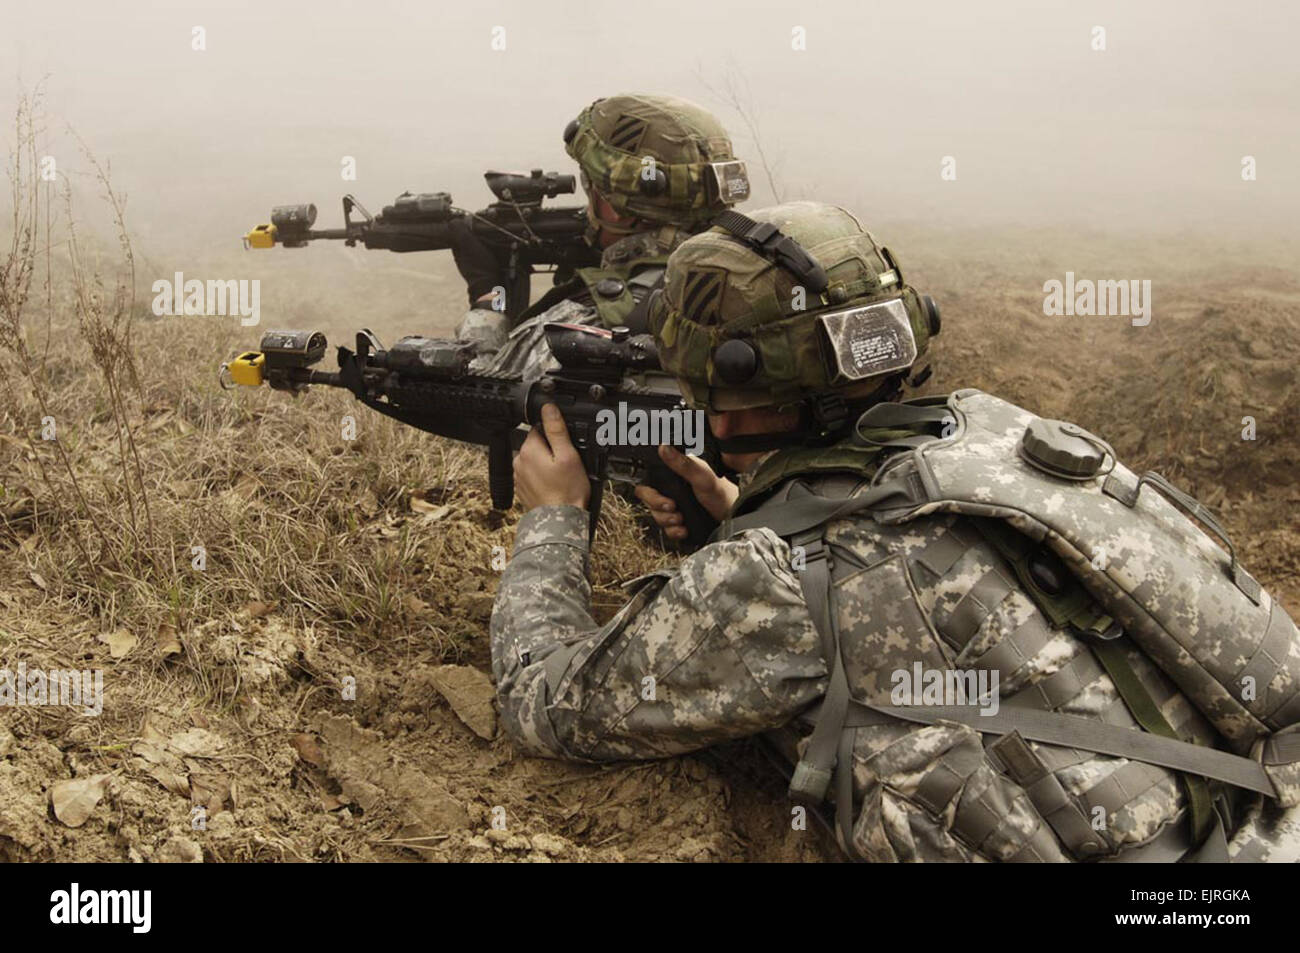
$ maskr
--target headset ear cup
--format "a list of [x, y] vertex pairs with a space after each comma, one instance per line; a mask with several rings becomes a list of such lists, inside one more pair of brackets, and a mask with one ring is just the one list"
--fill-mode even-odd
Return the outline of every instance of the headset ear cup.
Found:
[[666, 192], [668, 188], [668, 182], [667, 177], [663, 170], [656, 166], [653, 169], [653, 176], [648, 178], [642, 173], [638, 179], [638, 187], [640, 192], [647, 197], [656, 197]]
[[941, 317], [939, 307], [931, 295], [921, 295], [921, 303], [928, 320], [929, 332], [931, 337], [936, 337], [940, 334], [941, 328]]
[[573, 119], [566, 126], [563, 133], [563, 141], [566, 146], [571, 144], [577, 133], [579, 126], [578, 119]]
[[758, 353], [750, 342], [734, 338], [723, 342], [713, 353], [713, 365], [719, 379], [728, 386], [742, 386], [752, 380], [759, 368]]

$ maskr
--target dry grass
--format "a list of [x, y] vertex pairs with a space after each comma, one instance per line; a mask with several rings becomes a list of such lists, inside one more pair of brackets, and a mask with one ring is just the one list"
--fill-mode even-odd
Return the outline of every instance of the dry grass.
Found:
[[[491, 511], [482, 450], [429, 437], [364, 409], [343, 392], [221, 391], [218, 364], [254, 344], [257, 332], [230, 318], [156, 318], [133, 296], [132, 253], [119, 204], [109, 203], [117, 238], [101, 245], [76, 231], [67, 193], [37, 181], [38, 102], [20, 110], [9, 247], [0, 274], [0, 668], [24, 659], [47, 666], [108, 668], [112, 703], [97, 720], [56, 708], [24, 709], [0, 725], [0, 755], [13, 734], [17, 751], [0, 783], [0, 859], [104, 859], [159, 856], [176, 837], [191, 837], [188, 812], [216, 771], [233, 786], [201, 848], [209, 860], [290, 859], [494, 858], [509, 854], [479, 839], [490, 809], [504, 804], [520, 830], [562, 835], [568, 859], [787, 859], [831, 854], [792, 834], [780, 783], [742, 747], [653, 765], [595, 768], [516, 758], [505, 741], [483, 742], [456, 719], [426, 679], [444, 661], [489, 668], [487, 625], [498, 580], [493, 547], [510, 547], [517, 515]], [[1300, 547], [1293, 516], [1300, 497], [1300, 443], [1292, 426], [1300, 409], [1300, 290], [1288, 272], [1221, 262], [1214, 281], [1168, 261], [1208, 261], [1202, 249], [1144, 249], [1056, 234], [981, 244], [987, 237], [881, 228], [915, 284], [940, 298], [946, 317], [931, 391], [980, 386], [1050, 416], [1071, 418], [1107, 437], [1134, 467], [1157, 467], [1222, 510], [1252, 569], [1294, 609], [1300, 590]], [[1141, 331], [1102, 319], [1072, 323], [1044, 320], [1037, 288], [1064, 260], [1094, 276], [1162, 278], [1155, 322]], [[672, 560], [646, 544], [630, 505], [609, 493], [592, 563], [596, 616], [603, 620], [623, 601], [616, 583]], [[218, 757], [187, 765], [189, 793], [166, 789], [131, 752], [153, 732], [187, 731], [192, 725], [219, 733], [229, 744]], [[44, 791], [58, 780], [105, 772], [121, 783], [92, 822], [73, 832], [49, 818]], [[327, 772], [292, 746], [302, 733], [324, 733], [331, 715], [369, 733], [341, 753]], [[337, 779], [389, 770], [382, 805], [340, 808]], [[321, 289], [304, 279], [284, 294], [286, 323], [317, 323]], [[453, 823], [409, 793], [437, 787], [467, 811]], [[124, 658], [111, 657], [97, 637], [123, 629], [138, 641]], [[279, 638], [276, 676], [256, 685], [257, 656]], [[1258, 416], [1260, 440], [1240, 441], [1241, 415]], [[351, 674], [361, 683], [355, 703], [340, 701], [340, 682]], [[385, 330], [408, 319], [391, 311], [364, 322]], [[423, 812], [423, 834], [408, 833], [412, 803]], [[341, 419], [356, 418], [358, 440], [342, 439]], [[372, 286], [347, 273], [354, 295], [371, 295]], [[42, 440], [43, 419], [53, 418], [58, 439]], [[271, 259], [287, 273], [307, 260]], [[204, 569], [193, 567], [193, 547], [204, 547]]]

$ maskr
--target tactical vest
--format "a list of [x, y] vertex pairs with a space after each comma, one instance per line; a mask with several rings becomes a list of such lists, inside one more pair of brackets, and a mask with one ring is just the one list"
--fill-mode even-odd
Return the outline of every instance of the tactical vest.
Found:
[[669, 252], [662, 249], [679, 242], [686, 234], [666, 225], [652, 232], [636, 234], [608, 249], [601, 265], [577, 269], [571, 279], [556, 285], [522, 313], [520, 322], [544, 312], [562, 300], [576, 299], [591, 303], [605, 328], [627, 326], [635, 333], [648, 332], [647, 307], [650, 291], [662, 285]]
[[[791, 781], [791, 796], [819, 805], [836, 782], [836, 811], [844, 845], [851, 850], [852, 802], [851, 752], [854, 729], [880, 723], [958, 721], [999, 740], [987, 744], [990, 761], [1019, 783], [1066, 847], [1083, 854], [1104, 852], [1050, 774], [1030, 755], [1026, 740], [1178, 770], [1186, 785], [1191, 833], [1173, 853], [1153, 850], [1147, 859], [1173, 859], [1200, 845], [1187, 859], [1227, 860], [1223, 798], [1213, 798], [1218, 789], [1259, 792], [1289, 808], [1300, 802], [1300, 635], [1290, 617], [1238, 563], [1227, 536], [1208, 511], [1153, 472], [1139, 478], [1116, 460], [1108, 445], [1075, 425], [1045, 420], [986, 393], [965, 389], [947, 397], [878, 405], [863, 415], [853, 439], [835, 448], [777, 455], [762, 464], [714, 538], [765, 525], [802, 552], [801, 587], [833, 670], [826, 696], [815, 714], [815, 728]], [[1085, 661], [1109, 674], [1132, 718], [1114, 723], [1055, 712], [1050, 697], [1004, 707], [991, 717], [968, 706], [883, 706], [853, 697], [832, 594], [832, 573], [825, 540], [828, 523], [851, 515], [894, 527], [943, 511], [966, 516], [1006, 560], [1022, 589], [1056, 626], [1067, 626], [1094, 650]], [[1177, 736], [1120, 648], [1130, 641], [1165, 674], [1217, 730], [1232, 752], [1190, 743]], [[857, 489], [838, 496], [798, 495], [778, 499], [764, 495], [798, 475], [832, 472], [858, 473]], [[1199, 519], [1227, 548], [1219, 547], [1179, 509]], [[973, 605], [993, 595], [972, 591]], [[974, 588], [1006, 584], [983, 579]]]

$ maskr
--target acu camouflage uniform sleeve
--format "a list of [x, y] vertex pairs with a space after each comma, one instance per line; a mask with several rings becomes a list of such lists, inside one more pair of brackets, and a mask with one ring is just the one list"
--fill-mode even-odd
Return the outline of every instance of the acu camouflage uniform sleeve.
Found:
[[684, 560], [677, 572], [662, 572], [640, 581], [633, 598], [605, 627], [596, 626], [589, 613], [590, 589], [584, 572], [587, 553], [587, 513], [575, 507], [545, 506], [530, 511], [520, 522], [513, 558], [503, 576], [492, 618], [493, 667], [505, 726], [516, 745], [533, 754], [593, 761], [658, 758], [777, 728], [788, 722], [823, 693], [827, 676], [819, 641], [790, 565], [788, 547], [767, 530], [753, 531], [711, 546]]
[[532, 381], [558, 366], [546, 341], [544, 327], [548, 321], [589, 325], [599, 323], [599, 314], [594, 307], [572, 300], [563, 300], [541, 314], [522, 322], [511, 331], [506, 316], [493, 311], [472, 310], [463, 319], [456, 332], [457, 339], [474, 341], [477, 350], [469, 368], [475, 372], [518, 376]]
[[479, 309], [471, 309], [465, 313], [455, 330], [456, 340], [472, 342], [475, 346], [475, 364], [471, 366], [476, 370], [485, 369], [491, 365], [496, 355], [507, 342], [510, 331], [510, 320], [504, 313], [493, 310]]
[[[586, 578], [587, 512], [572, 506], [543, 506], [530, 511], [519, 524], [513, 559], [503, 575], [491, 622], [493, 667], [504, 724], [515, 745], [533, 755], [595, 761], [666, 757], [785, 726], [825, 693], [829, 672], [785, 543], [767, 529], [752, 530], [708, 546], [682, 561], [679, 569], [643, 579], [630, 602], [602, 628], [589, 615], [591, 589]], [[878, 861], [1064, 860], [1021, 788], [991, 766], [976, 732], [963, 725], [915, 726], [901, 723], [858, 730], [855, 748], [855, 792], [862, 803], [852, 835], [859, 854]]]

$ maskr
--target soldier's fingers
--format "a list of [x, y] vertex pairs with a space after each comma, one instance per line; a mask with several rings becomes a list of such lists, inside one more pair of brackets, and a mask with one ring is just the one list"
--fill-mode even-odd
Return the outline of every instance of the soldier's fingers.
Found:
[[575, 452], [562, 415], [558, 407], [554, 404], [545, 404], [541, 410], [542, 426], [547, 440], [555, 457]]
[[515, 458], [514, 466], [517, 473], [521, 465], [529, 463], [541, 455], [547, 458], [551, 457], [551, 452], [544, 437], [538, 430], [534, 429], [528, 433]]
[[676, 510], [676, 505], [674, 501], [648, 485], [638, 485], [634, 491], [635, 496], [646, 506], [653, 511], [663, 511], [670, 512]]
[[694, 487], [706, 488], [711, 486], [718, 478], [709, 465], [702, 460], [685, 454], [676, 448], [668, 445], [662, 445], [659, 449], [659, 456], [672, 470], [684, 478]]

